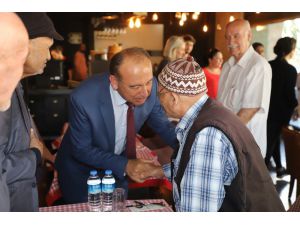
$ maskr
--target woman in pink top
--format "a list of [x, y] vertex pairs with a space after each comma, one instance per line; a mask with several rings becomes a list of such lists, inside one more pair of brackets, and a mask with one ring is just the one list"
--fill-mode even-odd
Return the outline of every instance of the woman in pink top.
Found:
[[216, 49], [211, 49], [208, 55], [208, 66], [204, 68], [203, 69], [204, 72], [206, 76], [208, 92], [207, 91], [208, 96], [214, 99], [216, 99], [217, 95], [219, 78], [220, 78], [222, 64], [223, 62], [223, 55], [220, 50]]

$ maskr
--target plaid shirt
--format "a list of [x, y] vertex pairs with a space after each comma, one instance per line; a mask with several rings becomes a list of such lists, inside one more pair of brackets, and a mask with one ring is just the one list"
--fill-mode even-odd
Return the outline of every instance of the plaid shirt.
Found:
[[[231, 143], [223, 132], [213, 127], [206, 127], [197, 134], [191, 149], [191, 156], [183, 177], [181, 183], [181, 199], [179, 199], [178, 191], [176, 183], [173, 180], [173, 195], [176, 208], [177, 211], [218, 211], [222, 204], [225, 194], [224, 185], [230, 185], [232, 181], [235, 177], [238, 171], [238, 166], [235, 154]], [[187, 134], [199, 112], [208, 98], [206, 94], [196, 102], [187, 112], [177, 125], [176, 129], [177, 139], [179, 140], [180, 146], [177, 157], [174, 162], [174, 176], [176, 175]], [[166, 176], [170, 179], [171, 169], [170, 164], [162, 166]]]

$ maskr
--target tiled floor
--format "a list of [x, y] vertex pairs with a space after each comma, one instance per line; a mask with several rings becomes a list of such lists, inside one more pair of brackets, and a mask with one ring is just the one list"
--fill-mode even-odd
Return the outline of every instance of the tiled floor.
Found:
[[284, 177], [281, 179], [276, 178], [276, 174], [275, 172], [271, 172], [271, 174], [270, 172], [274, 185], [275, 183], [276, 189], [278, 192], [286, 210], [290, 207], [290, 206], [296, 199], [296, 184], [297, 182], [295, 180], [295, 184], [291, 198], [289, 203], [288, 197], [289, 187], [290, 176], [288, 175]]

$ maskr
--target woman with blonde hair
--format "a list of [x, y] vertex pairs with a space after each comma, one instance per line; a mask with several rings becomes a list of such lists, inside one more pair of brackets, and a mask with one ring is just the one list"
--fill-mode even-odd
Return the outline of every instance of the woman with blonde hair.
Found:
[[160, 63], [156, 71], [156, 77], [168, 63], [180, 58], [183, 58], [185, 55], [185, 42], [182, 36], [173, 36], [169, 37], [165, 45], [163, 52], [163, 59]]

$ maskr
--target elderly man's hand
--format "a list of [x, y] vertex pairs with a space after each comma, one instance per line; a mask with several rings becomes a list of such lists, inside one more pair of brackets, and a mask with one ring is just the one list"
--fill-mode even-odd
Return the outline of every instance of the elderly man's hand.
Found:
[[133, 160], [128, 160], [128, 162], [126, 168], [126, 173], [133, 181], [141, 183], [142, 182], [151, 177], [162, 177], [163, 175], [163, 173], [161, 167], [153, 164], [153, 161], [149, 160], [137, 159], [131, 159]]
[[31, 138], [30, 144], [30, 148], [35, 148], [39, 149], [40, 152], [42, 157], [43, 157], [44, 153], [44, 146], [43, 144], [37, 136], [34, 130], [32, 129], [31, 128], [31, 132], [30, 136], [31, 134], [30, 138]]

